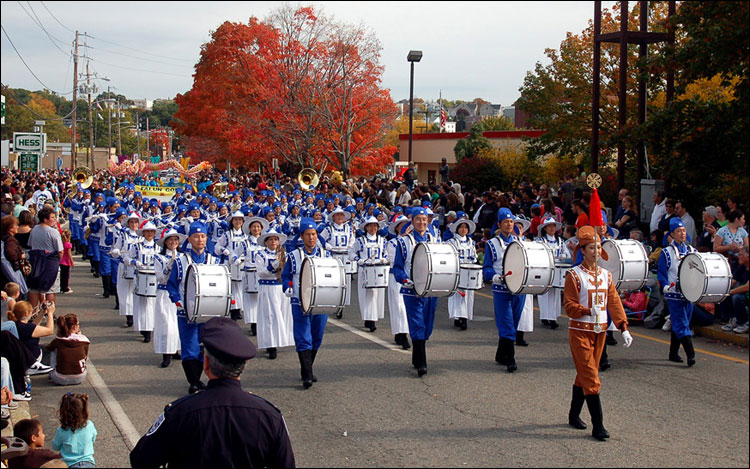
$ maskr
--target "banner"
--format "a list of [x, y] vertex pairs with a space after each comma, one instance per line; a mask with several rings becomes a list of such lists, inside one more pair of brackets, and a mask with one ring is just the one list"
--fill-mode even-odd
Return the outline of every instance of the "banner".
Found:
[[135, 185], [135, 191], [141, 193], [143, 197], [154, 197], [161, 196], [170, 197], [174, 195], [176, 190], [179, 186], [173, 187], [153, 186]]

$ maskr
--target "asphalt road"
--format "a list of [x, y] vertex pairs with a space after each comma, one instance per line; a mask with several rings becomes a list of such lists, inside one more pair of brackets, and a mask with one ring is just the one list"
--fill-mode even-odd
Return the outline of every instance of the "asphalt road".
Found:
[[[516, 347], [517, 373], [509, 374], [493, 361], [497, 340], [489, 289], [477, 293], [474, 319], [465, 332], [454, 328], [447, 315], [447, 300], [440, 300], [434, 333], [427, 345], [428, 374], [420, 380], [411, 365], [411, 355], [394, 346], [387, 313], [374, 333], [365, 332], [356, 303], [347, 309], [341, 321], [330, 320], [314, 369], [319, 381], [310, 390], [303, 390], [299, 376], [299, 363], [293, 348], [280, 349], [277, 360], [268, 360], [262, 351], [249, 364], [242, 378], [243, 387], [270, 400], [281, 409], [287, 422], [298, 466], [585, 466], [717, 466], [748, 467], [748, 349], [696, 337], [697, 363], [693, 368], [666, 361], [669, 333], [633, 326], [634, 345], [626, 350], [620, 345], [608, 349], [613, 368], [601, 374], [605, 425], [613, 437], [606, 443], [592, 439], [589, 431], [573, 430], [566, 422], [575, 372], [567, 341], [566, 318], [561, 318], [561, 328], [555, 331], [542, 326], [536, 312], [535, 332], [525, 334], [530, 347]], [[162, 358], [131, 329], [122, 327], [124, 321], [113, 308], [114, 300], [101, 298], [99, 279], [93, 279], [79, 257], [70, 282], [75, 293], [59, 297], [57, 314], [78, 313], [83, 333], [91, 339], [90, 358], [104, 385], [96, 390], [91, 380], [74, 388], [57, 388], [43, 376], [33, 376], [31, 413], [41, 419], [50, 441], [57, 426], [55, 412], [60, 398], [67, 390], [90, 393], [91, 417], [99, 432], [95, 456], [98, 467], [121, 467], [129, 464], [128, 445], [146, 432], [167, 403], [187, 393], [187, 384], [178, 361], [165, 370], [158, 367]], [[585, 406], [581, 418], [591, 422]]]

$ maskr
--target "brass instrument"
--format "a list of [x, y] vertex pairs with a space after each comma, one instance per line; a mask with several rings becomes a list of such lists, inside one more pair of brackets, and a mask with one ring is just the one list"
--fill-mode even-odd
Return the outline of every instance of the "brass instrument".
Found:
[[127, 187], [123, 186], [119, 188], [114, 193], [116, 198], [122, 198], [127, 190]]
[[215, 183], [212, 193], [213, 196], [220, 200], [226, 199], [228, 190], [227, 191], [228, 183], [226, 182]]
[[319, 177], [317, 173], [314, 169], [310, 168], [303, 168], [298, 174], [297, 178], [302, 190], [310, 190], [313, 186], [317, 186], [319, 182]]
[[68, 199], [73, 197], [77, 193], [78, 189], [78, 184], [80, 184], [82, 190], [86, 189], [92, 185], [93, 181], [93, 173], [89, 167], [82, 166], [75, 169], [72, 174], [72, 179], [74, 183], [66, 192], [66, 196], [63, 200], [63, 202]]
[[280, 243], [277, 250], [277, 254], [279, 261], [279, 266], [276, 272], [277, 278], [280, 282], [282, 273], [284, 269], [287, 258], [286, 252], [283, 246]]

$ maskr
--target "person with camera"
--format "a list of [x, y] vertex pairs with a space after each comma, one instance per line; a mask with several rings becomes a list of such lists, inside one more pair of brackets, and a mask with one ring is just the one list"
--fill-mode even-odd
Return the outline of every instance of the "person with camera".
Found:
[[[28, 349], [36, 360], [27, 370], [27, 374], [32, 375], [49, 373], [53, 368], [42, 363], [42, 359], [43, 353], [39, 343], [39, 338], [50, 336], [54, 333], [54, 319], [55, 303], [48, 301], [43, 302], [36, 314], [31, 304], [26, 301], [20, 301], [15, 304], [12, 312], [8, 313], [9, 319], [13, 320], [16, 324], [19, 339]], [[41, 325], [42, 317], [46, 319], [45, 326]]]

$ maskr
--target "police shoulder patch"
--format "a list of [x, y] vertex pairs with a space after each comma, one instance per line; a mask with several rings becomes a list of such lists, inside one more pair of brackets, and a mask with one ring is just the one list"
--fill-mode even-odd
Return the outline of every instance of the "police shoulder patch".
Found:
[[156, 420], [152, 426], [150, 428], [146, 434], [146, 436], [149, 436], [156, 432], [165, 420], [165, 413], [163, 412]]

